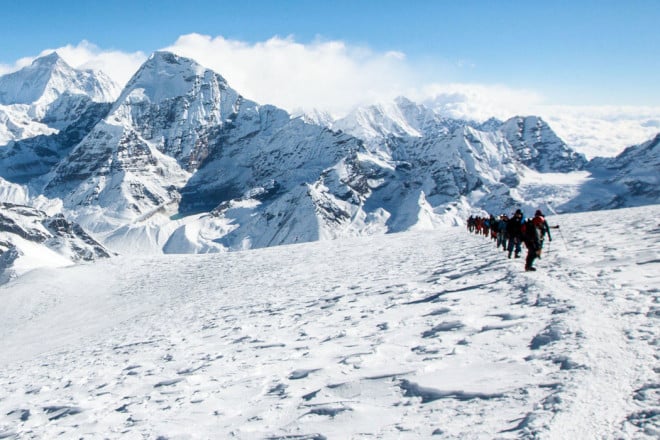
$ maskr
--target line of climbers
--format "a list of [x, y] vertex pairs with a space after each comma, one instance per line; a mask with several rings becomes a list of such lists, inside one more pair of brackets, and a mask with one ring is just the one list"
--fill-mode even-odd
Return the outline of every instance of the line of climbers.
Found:
[[488, 217], [470, 216], [467, 221], [467, 227], [469, 232], [488, 237], [495, 241], [498, 249], [501, 247], [508, 254], [508, 258], [520, 258], [521, 244], [524, 243], [528, 251], [525, 262], [525, 271], [535, 271], [536, 269], [533, 265], [535, 259], [541, 257], [543, 245], [546, 236], [551, 243], [552, 239], [550, 232], [551, 228], [558, 229], [560, 225], [549, 226], [541, 210], [537, 210], [532, 218], [525, 219], [522, 211], [518, 208], [510, 218], [505, 213], [496, 218], [493, 214]]

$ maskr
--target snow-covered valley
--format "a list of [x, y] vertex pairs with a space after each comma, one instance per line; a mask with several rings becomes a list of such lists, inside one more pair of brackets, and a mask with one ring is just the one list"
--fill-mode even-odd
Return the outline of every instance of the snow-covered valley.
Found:
[[46, 268], [30, 271], [0, 288], [0, 438], [126, 438], [197, 439], [214, 438], [325, 439], [370, 438], [526, 438], [559, 439], [610, 438], [656, 438], [660, 433], [660, 382], [658, 378], [658, 320], [660, 316], [660, 204], [644, 207], [549, 217], [550, 224], [561, 224], [534, 273], [524, 272], [522, 260], [509, 260], [491, 241], [458, 227], [273, 247], [242, 252], [199, 255], [121, 256], [66, 268]]

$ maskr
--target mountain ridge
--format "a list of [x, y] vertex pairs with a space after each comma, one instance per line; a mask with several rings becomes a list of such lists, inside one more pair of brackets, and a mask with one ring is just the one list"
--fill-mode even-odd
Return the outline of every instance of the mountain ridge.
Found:
[[56, 51], [36, 59], [29, 65], [15, 72], [0, 76], [0, 104], [5, 105], [22, 104], [36, 106], [45, 106], [57, 100], [57, 98], [66, 92], [73, 95], [84, 95], [96, 102], [108, 102], [116, 98], [117, 86], [108, 76], [99, 71], [81, 70], [72, 68]]
[[[561, 211], [586, 210], [595, 207], [657, 202], [657, 182], [649, 177], [657, 167], [655, 148], [638, 160], [587, 160], [564, 143], [539, 116], [521, 116], [502, 121], [493, 118], [481, 124], [447, 118], [430, 108], [401, 96], [390, 103], [359, 108], [340, 120], [331, 120], [327, 114], [292, 115], [279, 108], [246, 99], [220, 75], [190, 59], [167, 52], [156, 52], [143, 64], [112, 103], [95, 103], [90, 96], [77, 95], [78, 104], [51, 107], [51, 120], [67, 121], [59, 131], [0, 146], [0, 177], [29, 186], [30, 193], [62, 200], [65, 217], [77, 222], [112, 249], [124, 252], [217, 252], [366, 234], [396, 232], [459, 223], [472, 212], [506, 212], [516, 205], [535, 210], [545, 191], [552, 195], [552, 204]], [[643, 161], [650, 163], [649, 173], [625, 172]], [[642, 185], [637, 197], [626, 198], [620, 187], [632, 188]], [[569, 184], [552, 182], [552, 175], [568, 176]], [[603, 195], [614, 200], [603, 206]], [[60, 62], [54, 56], [42, 64]], [[539, 175], [545, 183], [534, 184]]]
[[70, 265], [81, 262], [87, 262], [110, 257], [111, 253], [82, 229], [78, 224], [70, 222], [61, 214], [49, 215], [43, 211], [24, 205], [0, 202], [0, 284], [25, 273], [35, 267], [42, 266], [58, 267]]

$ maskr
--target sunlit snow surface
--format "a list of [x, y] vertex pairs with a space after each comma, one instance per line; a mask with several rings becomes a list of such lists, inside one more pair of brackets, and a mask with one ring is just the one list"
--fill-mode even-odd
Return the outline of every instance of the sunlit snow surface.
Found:
[[660, 205], [643, 208], [550, 217], [549, 222], [562, 224], [533, 273], [524, 273], [522, 260], [509, 260], [488, 240], [457, 228], [304, 244], [225, 254], [116, 258], [89, 265], [32, 271], [0, 289], [0, 438], [240, 438], [313, 439], [380, 438], [537, 438], [560, 439], [611, 438], [656, 438], [660, 433], [660, 384], [657, 373], [660, 266]]

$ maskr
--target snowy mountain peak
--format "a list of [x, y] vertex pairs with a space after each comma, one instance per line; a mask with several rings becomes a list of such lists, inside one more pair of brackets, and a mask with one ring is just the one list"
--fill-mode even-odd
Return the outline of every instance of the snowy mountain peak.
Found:
[[449, 119], [441, 116], [438, 112], [422, 104], [416, 103], [405, 97], [401, 96], [390, 102], [358, 108], [345, 117], [335, 122], [333, 128], [342, 130], [366, 141], [370, 144], [378, 144], [390, 136], [399, 137], [413, 137], [417, 138], [426, 137], [443, 137], [449, 134], [453, 130], [466, 124], [465, 121]]
[[49, 67], [61, 63], [65, 65], [67, 64], [59, 54], [55, 51], [41, 57], [35, 59], [30, 65], [38, 67], [44, 66]]
[[192, 59], [179, 56], [169, 52], [161, 51], [152, 54], [131, 79], [119, 99], [120, 102], [125, 101], [131, 95], [133, 100], [139, 96], [140, 101], [146, 99], [154, 104], [165, 100], [188, 95], [200, 90], [202, 85], [211, 86], [221, 90], [228, 88], [227, 82], [222, 76], [200, 65]]
[[194, 170], [205, 152], [209, 131], [223, 126], [238, 110], [241, 105], [247, 103], [237, 92], [230, 88], [224, 78], [215, 72], [200, 65], [192, 59], [181, 57], [169, 52], [155, 52], [140, 68], [129, 82], [106, 119], [109, 124], [121, 126], [123, 130], [135, 132], [144, 140], [160, 151], [177, 159], [184, 168]]
[[61, 96], [65, 94], [74, 95], [84, 95], [97, 102], [109, 102], [115, 99], [118, 93], [118, 87], [110, 78], [99, 72], [75, 69], [65, 62], [56, 51], [43, 57], [35, 59], [31, 65], [12, 73], [0, 77], [0, 103], [5, 105], [20, 104], [34, 105], [37, 109], [34, 116], [42, 116], [43, 108], [57, 100]]
[[[597, 209], [607, 209], [654, 204], [660, 200], [660, 148], [660, 133], [653, 138], [644, 143], [626, 148], [619, 156], [612, 158], [595, 158], [588, 165], [588, 170], [601, 179], [586, 183], [582, 196], [571, 202], [568, 208], [574, 210]], [[610, 188], [609, 192], [602, 192], [603, 182]]]
[[335, 119], [329, 112], [321, 110], [315, 108], [307, 111], [299, 109], [292, 112], [291, 117], [294, 118], [301, 118], [305, 122], [309, 124], [313, 124], [318, 125], [329, 128], [333, 128], [334, 123]]
[[124, 89], [110, 111], [72, 151], [68, 158], [58, 164], [45, 188], [51, 196], [62, 198], [66, 206], [79, 206], [97, 205], [105, 208], [113, 219], [110, 223], [98, 221], [89, 229], [96, 233], [102, 225], [115, 227], [114, 221], [124, 222], [150, 218], [158, 212], [176, 209], [180, 200], [179, 190], [186, 184], [191, 172], [196, 171], [210, 154], [219, 134], [243, 106], [255, 106], [229, 87], [221, 76], [190, 59], [167, 52], [156, 52], [143, 64]]
[[503, 123], [504, 122], [494, 117], [492, 117], [487, 120], [481, 123], [476, 125], [479, 130], [484, 131], [491, 132], [499, 130]]
[[520, 161], [531, 168], [543, 172], [568, 172], [583, 169], [587, 162], [584, 155], [576, 152], [563, 142], [543, 119], [537, 116], [518, 116], [510, 119], [503, 123], [500, 129], [517, 154]]
[[160, 64], [167, 64], [179, 66], [184, 66], [198, 68], [202, 67], [193, 59], [181, 56], [168, 51], [154, 51], [145, 63], [145, 65]]
[[400, 108], [402, 109], [409, 108], [424, 108], [426, 107], [422, 104], [418, 104], [414, 102], [408, 98], [404, 96], [399, 96], [394, 99], [395, 104]]
[[202, 66], [192, 59], [174, 54], [174, 53], [166, 51], [156, 51], [149, 57], [140, 70], [144, 72], [145, 71], [156, 69], [160, 73], [168, 75], [189, 71], [190, 73], [200, 74], [207, 69]]
[[[33, 94], [40, 103], [46, 102], [44, 89], [58, 95], [38, 122], [44, 126], [41, 137], [17, 133], [22, 121], [35, 121], [27, 113], [6, 119], [11, 144], [0, 150], [0, 176], [14, 183], [27, 183], [47, 197], [61, 200], [66, 214], [98, 237], [109, 247], [122, 252], [202, 252], [243, 249], [355, 235], [402, 231], [447, 223], [457, 224], [475, 208], [499, 213], [514, 206], [537, 207], [539, 198], [556, 193], [552, 203], [561, 210], [582, 188], [572, 176], [562, 189], [554, 182], [555, 174], [583, 169], [587, 160], [567, 146], [540, 117], [516, 117], [504, 122], [493, 119], [480, 123], [445, 117], [438, 111], [404, 97], [359, 109], [338, 121], [320, 112], [293, 118], [284, 110], [246, 100], [217, 73], [188, 58], [168, 52], [155, 52], [147, 59], [113, 103], [92, 103], [88, 94], [78, 94], [84, 77], [92, 73], [73, 70], [56, 52], [34, 62], [32, 66], [0, 79], [0, 90]], [[608, 187], [617, 187], [608, 206], [623, 206], [629, 199], [619, 195], [621, 187], [645, 201], [657, 199], [654, 165], [612, 178], [626, 164], [614, 164], [605, 171]], [[652, 158], [655, 143], [639, 152]], [[20, 89], [28, 78], [34, 78], [31, 90]], [[592, 206], [593, 200], [579, 201], [579, 209]], [[0, 125], [6, 107], [0, 106]], [[13, 187], [4, 192], [20, 195]], [[635, 159], [634, 163], [658, 163]]]
[[358, 108], [334, 124], [333, 128], [340, 129], [357, 137], [369, 141], [378, 141], [391, 135], [420, 137], [422, 134], [419, 129], [416, 116], [424, 110], [405, 98], [399, 98], [393, 102], [372, 105]]

